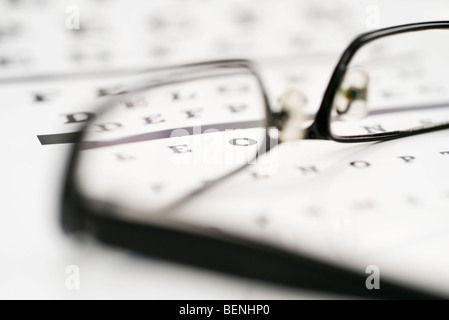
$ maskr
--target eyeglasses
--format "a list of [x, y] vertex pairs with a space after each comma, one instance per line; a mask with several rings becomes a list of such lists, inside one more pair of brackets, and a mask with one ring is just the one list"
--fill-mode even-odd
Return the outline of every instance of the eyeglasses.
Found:
[[280, 98], [282, 110], [272, 113], [263, 83], [252, 63], [246, 60], [225, 60], [185, 65], [169, 69], [145, 83], [140, 83], [117, 95], [106, 99], [98, 109], [96, 117], [85, 126], [73, 152], [66, 181], [62, 219], [66, 232], [89, 231], [102, 241], [162, 257], [242, 275], [286, 284], [349, 294], [380, 296], [422, 297], [427, 295], [392, 283], [385, 283], [381, 291], [366, 292], [361, 275], [255, 239], [244, 231], [216, 216], [199, 217], [179, 210], [185, 202], [253, 163], [280, 141], [300, 139], [330, 139], [340, 142], [363, 142], [387, 140], [449, 127], [449, 92], [445, 73], [449, 64], [446, 53], [449, 48], [449, 22], [430, 22], [393, 27], [364, 34], [355, 39], [344, 52], [333, 73], [316, 116], [311, 121], [303, 110], [307, 100], [302, 91], [289, 90]]

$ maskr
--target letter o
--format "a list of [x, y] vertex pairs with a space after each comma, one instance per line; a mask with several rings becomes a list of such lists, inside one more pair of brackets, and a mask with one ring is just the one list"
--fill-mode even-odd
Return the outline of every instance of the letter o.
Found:
[[365, 161], [356, 160], [358, 161], [354, 161], [350, 163], [351, 166], [355, 168], [366, 168], [370, 166], [370, 163], [369, 163]]
[[269, 314], [269, 306], [268, 305], [264, 305], [263, 310], [264, 314]]

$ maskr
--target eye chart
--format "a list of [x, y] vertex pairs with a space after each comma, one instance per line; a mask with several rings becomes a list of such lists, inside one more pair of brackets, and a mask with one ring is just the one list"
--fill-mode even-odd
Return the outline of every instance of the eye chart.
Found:
[[[95, 1], [5, 0], [0, 2], [0, 94], [3, 106], [0, 111], [1, 126], [0, 189], [2, 196], [1, 250], [2, 260], [0, 297], [7, 298], [205, 298], [251, 299], [276, 297], [308, 298], [320, 295], [251, 282], [139, 257], [90, 243], [80, 248], [63, 235], [58, 224], [61, 189], [68, 153], [82, 125], [95, 116], [98, 99], [123, 91], [128, 85], [150, 78], [155, 69], [176, 64], [216, 59], [249, 58], [254, 60], [267, 88], [272, 108], [279, 108], [277, 98], [287, 87], [300, 87], [307, 97], [307, 112], [311, 114], [316, 110], [332, 70], [341, 52], [355, 35], [373, 28], [415, 21], [443, 19], [448, 6], [442, 1], [433, 1], [431, 10], [413, 9], [409, 16], [400, 13], [405, 0], [393, 8], [381, 1], [353, 5], [352, 1], [335, 1], [331, 4], [318, 1], [251, 1], [213, 2], [195, 1]], [[282, 145], [268, 155], [267, 166], [252, 166], [220, 187], [190, 201], [183, 210], [187, 215], [190, 207], [201, 208], [196, 215], [188, 217], [209, 224], [206, 213], [214, 209], [224, 226], [237, 227], [256, 239], [283, 243], [288, 248], [336, 263], [347, 261], [346, 267], [359, 269], [374, 264], [387, 276], [448, 295], [449, 281], [446, 270], [449, 264], [444, 254], [448, 247], [447, 218], [449, 191], [446, 185], [449, 150], [446, 131], [442, 131], [385, 143], [355, 145], [339, 144], [327, 141], [299, 141]], [[79, 287], [68, 282], [72, 270], [80, 270]]]

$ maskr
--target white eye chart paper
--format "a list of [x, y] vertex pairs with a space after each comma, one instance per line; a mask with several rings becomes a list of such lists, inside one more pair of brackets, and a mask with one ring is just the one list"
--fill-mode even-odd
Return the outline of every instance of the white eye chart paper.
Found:
[[[0, 226], [1, 251], [0, 298], [71, 298], [228, 299], [331, 298], [335, 296], [264, 284], [139, 256], [131, 252], [110, 248], [82, 238], [82, 245], [63, 234], [59, 224], [62, 184], [70, 150], [81, 127], [95, 116], [99, 99], [118, 93], [129, 85], [151, 77], [151, 70], [177, 64], [217, 59], [246, 58], [254, 60], [266, 86], [273, 109], [279, 108], [277, 98], [290, 86], [299, 87], [307, 98], [306, 110], [311, 118], [319, 106], [323, 92], [341, 52], [357, 34], [379, 27], [424, 20], [442, 20], [449, 6], [443, 1], [427, 2], [425, 11], [417, 5], [406, 14], [402, 8], [410, 3], [403, 0], [394, 5], [381, 1], [354, 3], [350, 1], [229, 1], [103, 1], [5, 1], [0, 1], [0, 131], [0, 182], [2, 222]], [[447, 130], [382, 143], [342, 144], [330, 141], [299, 141], [282, 144], [265, 157], [275, 166], [250, 166], [237, 176], [192, 200], [179, 210], [180, 215], [206, 225], [219, 221], [223, 227], [271, 243], [358, 271], [374, 264], [380, 268], [383, 276], [449, 296], [448, 260], [445, 254], [449, 245], [448, 223], [449, 193], [448, 187], [449, 149]], [[71, 281], [77, 273], [79, 282]], [[390, 95], [379, 93], [379, 99]], [[387, 90], [400, 90], [390, 85]]]

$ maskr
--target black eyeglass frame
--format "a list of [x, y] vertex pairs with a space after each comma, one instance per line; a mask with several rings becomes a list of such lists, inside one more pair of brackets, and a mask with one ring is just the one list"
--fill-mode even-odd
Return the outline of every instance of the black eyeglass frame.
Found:
[[436, 21], [432, 22], [424, 22], [408, 24], [381, 29], [362, 34], [353, 40], [343, 53], [335, 68], [323, 97], [320, 107], [311, 126], [306, 131], [305, 138], [312, 139], [334, 140], [340, 142], [359, 142], [382, 141], [409, 136], [413, 135], [442, 129], [449, 128], [449, 123], [438, 125], [431, 127], [425, 127], [417, 129], [379, 133], [375, 133], [367, 135], [344, 137], [334, 136], [331, 131], [330, 124], [330, 120], [334, 98], [344, 78], [349, 64], [357, 51], [366, 44], [378, 39], [390, 36], [404, 33], [421, 31], [435, 29], [449, 29], [449, 21]]
[[[421, 291], [383, 279], [382, 290], [367, 290], [364, 285], [365, 274], [356, 272], [305, 256], [247, 239], [243, 239], [225, 234], [218, 234], [184, 228], [169, 228], [163, 225], [144, 224], [125, 220], [113, 215], [101, 214], [92, 208], [76, 188], [74, 173], [77, 161], [77, 155], [81, 148], [80, 143], [75, 143], [70, 160], [63, 193], [62, 222], [63, 229], [68, 233], [79, 231], [87, 231], [103, 242], [124, 248], [129, 248], [149, 255], [242, 276], [290, 286], [350, 295], [383, 298], [440, 298], [430, 293]], [[412, 131], [375, 134], [367, 136], [345, 139], [332, 136], [330, 128], [330, 118], [334, 96], [342, 81], [348, 65], [357, 50], [364, 45], [372, 41], [383, 37], [401, 33], [431, 29], [449, 29], [449, 22], [427, 22], [394, 27], [375, 31], [363, 34], [355, 39], [344, 52], [335, 68], [319, 109], [312, 124], [306, 131], [306, 139], [330, 139], [342, 142], [361, 142], [385, 140], [449, 127], [444, 125]], [[168, 69], [218, 66], [245, 67], [257, 78], [264, 95], [266, 115], [266, 129], [276, 124], [282, 115], [271, 112], [263, 85], [250, 60], [221, 60], [173, 67]], [[147, 89], [177, 82], [161, 80], [143, 87]], [[83, 135], [79, 137], [82, 142]]]

